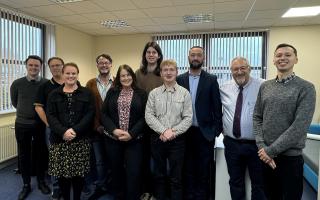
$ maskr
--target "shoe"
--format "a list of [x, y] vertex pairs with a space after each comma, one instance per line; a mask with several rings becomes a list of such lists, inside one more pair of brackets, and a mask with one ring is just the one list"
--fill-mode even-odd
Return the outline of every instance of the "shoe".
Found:
[[26, 199], [26, 198], [29, 194], [31, 191], [31, 186], [29, 184], [25, 184], [23, 187], [21, 192], [19, 193], [18, 200], [22, 200]]
[[61, 190], [56, 189], [55, 191], [54, 189], [51, 195], [51, 200], [59, 200], [62, 196], [61, 192], [59, 191]]
[[107, 193], [107, 191], [100, 188], [96, 188], [92, 195], [87, 199], [90, 200], [96, 200], [102, 196]]
[[140, 200], [150, 200], [152, 197], [153, 196], [149, 193], [144, 193], [140, 196]]
[[38, 184], [38, 189], [44, 194], [50, 194], [51, 192], [50, 188], [48, 186], [45, 182], [46, 181], [39, 181]]

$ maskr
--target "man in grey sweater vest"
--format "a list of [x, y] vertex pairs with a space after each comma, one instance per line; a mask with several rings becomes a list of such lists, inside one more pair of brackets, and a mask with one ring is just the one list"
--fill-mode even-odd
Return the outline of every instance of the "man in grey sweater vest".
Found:
[[12, 105], [16, 108], [15, 133], [18, 147], [18, 156], [20, 167], [20, 169], [24, 185], [18, 197], [19, 200], [25, 199], [31, 191], [31, 146], [35, 147], [32, 151], [34, 151], [35, 159], [35, 165], [38, 184], [38, 188], [45, 194], [49, 194], [50, 190], [44, 181], [45, 171], [47, 163], [43, 153], [46, 149], [44, 130], [44, 126], [41, 122], [35, 111], [34, 106], [37, 91], [41, 83], [45, 83], [46, 79], [40, 78], [39, 74], [42, 64], [42, 59], [38, 56], [32, 55], [27, 58], [25, 62], [26, 66], [27, 75], [14, 81], [10, 88], [10, 92]]
[[303, 163], [302, 150], [305, 146], [306, 134], [314, 113], [316, 97], [315, 89], [313, 84], [295, 75], [293, 71], [294, 65], [298, 62], [297, 51], [292, 45], [286, 44], [281, 44], [276, 47], [274, 54], [274, 64], [277, 68], [277, 78], [265, 82], [261, 85], [257, 99], [253, 116], [253, 128], [258, 148], [258, 153], [259, 157], [264, 163], [265, 192], [268, 199], [295, 200], [300, 200], [303, 192]]

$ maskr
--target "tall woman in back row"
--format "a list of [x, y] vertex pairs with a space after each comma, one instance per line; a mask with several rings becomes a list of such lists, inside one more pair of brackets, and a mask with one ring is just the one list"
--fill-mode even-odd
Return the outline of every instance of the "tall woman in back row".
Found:
[[95, 111], [93, 95], [91, 93], [88, 89], [81, 86], [78, 82], [79, 67], [74, 63], [68, 63], [63, 66], [62, 72], [65, 83], [60, 87], [52, 91], [48, 97], [47, 112], [47, 117], [51, 130], [50, 141], [52, 143], [49, 148], [49, 174], [58, 177], [58, 181], [64, 200], [69, 200], [71, 188], [72, 187], [74, 200], [79, 200], [84, 183], [84, 176], [89, 170], [89, 156], [90, 148], [87, 136], [91, 129]]
[[121, 65], [118, 70], [114, 83], [114, 87], [109, 90], [106, 96], [102, 109], [102, 116], [101, 120], [105, 130], [107, 145], [106, 143], [108, 161], [111, 165], [112, 182], [112, 190], [114, 193], [114, 200], [139, 200], [141, 193], [141, 180], [143, 151], [142, 140], [146, 125], [145, 122], [144, 115], [147, 98], [147, 93], [143, 90], [138, 88], [136, 84], [136, 77], [132, 69], [127, 65]]

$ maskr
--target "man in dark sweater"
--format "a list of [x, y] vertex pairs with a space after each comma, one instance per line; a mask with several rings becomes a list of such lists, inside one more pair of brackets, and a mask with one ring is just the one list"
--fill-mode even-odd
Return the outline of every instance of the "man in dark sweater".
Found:
[[44, 181], [45, 169], [46, 163], [43, 163], [42, 152], [46, 149], [44, 131], [44, 126], [41, 122], [34, 109], [34, 103], [39, 85], [47, 80], [42, 78], [39, 75], [42, 64], [42, 60], [39, 56], [31, 55], [25, 60], [27, 74], [26, 77], [19, 78], [13, 82], [10, 88], [10, 92], [12, 104], [16, 109], [15, 132], [18, 148], [18, 156], [20, 165], [20, 169], [24, 185], [19, 195], [18, 199], [21, 200], [25, 199], [31, 191], [31, 143], [33, 143], [35, 154], [35, 164], [38, 186], [42, 193], [49, 194], [50, 190]]
[[268, 199], [295, 200], [300, 200], [303, 192], [303, 163], [302, 150], [305, 146], [306, 134], [312, 119], [315, 107], [316, 95], [314, 85], [295, 75], [293, 71], [293, 67], [298, 61], [296, 49], [292, 45], [286, 44], [281, 44], [277, 46], [274, 55], [274, 64], [277, 68], [277, 77], [262, 84], [258, 95], [253, 116], [253, 127], [257, 145], [259, 150], [258, 153], [259, 157], [265, 164], [264, 170], [265, 186], [265, 192]]
[[[47, 99], [49, 95], [50, 92], [59, 87], [63, 84], [62, 71], [62, 67], [63, 69], [64, 62], [61, 58], [57, 57], [51, 57], [48, 61], [48, 65], [52, 76], [51, 80], [49, 80], [40, 85], [37, 94], [35, 102], [34, 101], [35, 110], [43, 123], [44, 123], [46, 127], [45, 132], [47, 146], [49, 149], [50, 141], [50, 136], [51, 132], [47, 119], [46, 113]], [[51, 178], [52, 186], [52, 200], [56, 200], [60, 198], [61, 194], [59, 187], [57, 178], [52, 176]], [[47, 158], [47, 156], [49, 154], [45, 154]]]

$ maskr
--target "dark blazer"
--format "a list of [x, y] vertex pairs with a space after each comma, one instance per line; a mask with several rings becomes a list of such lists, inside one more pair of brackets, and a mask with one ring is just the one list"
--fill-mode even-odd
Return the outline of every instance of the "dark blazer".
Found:
[[[142, 137], [146, 125], [144, 117], [145, 110], [147, 99], [147, 94], [144, 90], [140, 89], [134, 89], [133, 95], [130, 108], [129, 125], [128, 131], [133, 139], [140, 138]], [[118, 101], [119, 96], [121, 90], [117, 88], [110, 88], [107, 94], [104, 102], [102, 106], [101, 122], [108, 134], [112, 136], [114, 130], [119, 128]]]
[[[201, 73], [197, 91], [195, 103], [196, 115], [199, 127], [204, 137], [209, 141], [213, 141], [222, 131], [222, 108], [220, 96], [219, 87], [216, 76], [208, 73], [202, 70]], [[187, 73], [182, 74], [177, 77], [177, 83], [185, 88], [190, 92], [189, 85], [189, 72], [185, 72]]]
[[91, 130], [92, 130], [95, 111], [95, 107], [94, 98], [90, 90], [79, 85], [78, 89], [74, 91], [73, 96], [73, 101], [71, 110], [74, 112], [73, 118], [74, 124], [71, 128], [68, 122], [69, 117], [69, 113], [67, 113], [68, 101], [66, 96], [63, 91], [63, 85], [58, 88], [54, 90], [50, 93], [48, 97], [47, 108], [47, 116], [51, 131], [50, 140], [54, 143], [59, 143], [63, 142], [63, 136], [66, 130], [72, 128], [76, 132], [77, 136], [74, 141], [87, 137]]

